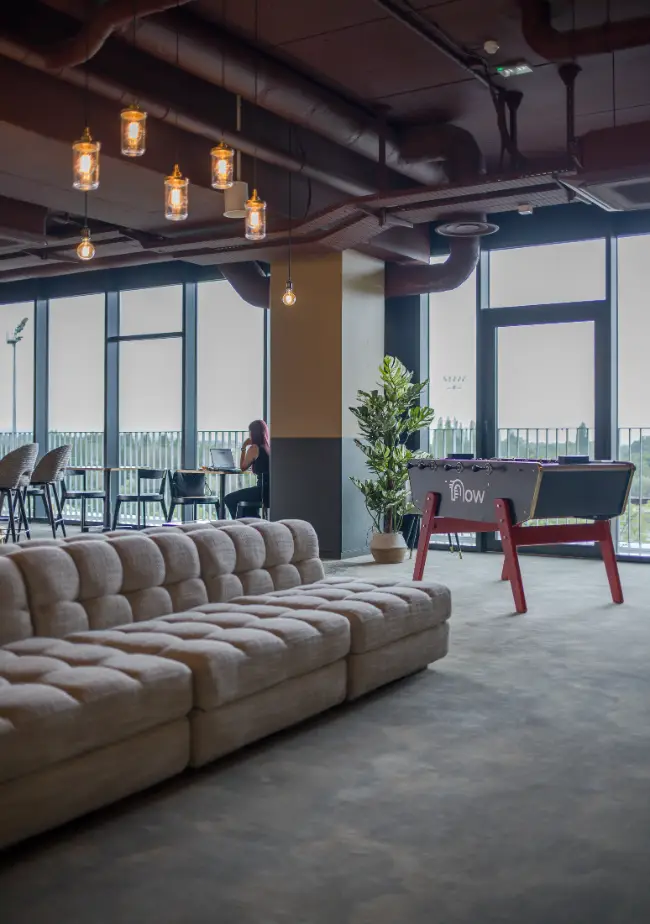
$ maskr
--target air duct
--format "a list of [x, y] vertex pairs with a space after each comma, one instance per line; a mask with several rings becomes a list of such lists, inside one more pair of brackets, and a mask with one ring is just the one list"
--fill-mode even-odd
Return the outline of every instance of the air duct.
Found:
[[523, 35], [530, 48], [542, 57], [550, 61], [560, 61], [644, 46], [650, 44], [650, 17], [639, 17], [622, 21], [611, 21], [602, 25], [579, 29], [574, 31], [561, 32], [552, 26], [552, 5], [546, 0], [520, 0]]
[[477, 266], [480, 252], [479, 238], [450, 238], [450, 251], [448, 259], [444, 263], [425, 266], [417, 265], [407, 266], [394, 263], [386, 263], [385, 286], [386, 298], [428, 294], [456, 289], [466, 281]]
[[270, 278], [263, 272], [258, 263], [254, 262], [244, 262], [238, 263], [222, 264], [219, 268], [223, 276], [243, 300], [255, 307], [267, 309], [270, 303]]

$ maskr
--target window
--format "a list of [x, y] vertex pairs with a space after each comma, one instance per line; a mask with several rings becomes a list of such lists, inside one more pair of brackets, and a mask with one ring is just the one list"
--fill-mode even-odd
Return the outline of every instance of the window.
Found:
[[[0, 329], [0, 349], [2, 353], [2, 360], [0, 364], [0, 450], [2, 454], [33, 438], [34, 368], [34, 302], [0, 305], [0, 322], [5, 330]], [[25, 324], [21, 332], [15, 332], [24, 320]]]
[[73, 447], [73, 462], [78, 465], [99, 465], [103, 463], [104, 397], [104, 346], [105, 328], [104, 311], [105, 297], [103, 293], [51, 300], [49, 312], [49, 448], [70, 442]]
[[238, 296], [230, 284], [224, 281], [212, 281], [198, 284], [198, 399], [199, 461], [206, 461], [210, 446], [222, 445], [237, 448], [250, 421], [262, 417], [264, 410], [265, 343], [264, 331], [265, 311], [250, 305]]
[[157, 333], [178, 332], [182, 331], [182, 312], [183, 294], [182, 285], [168, 286], [124, 291], [120, 293], [120, 336], [126, 336]]
[[[436, 417], [431, 433], [430, 449], [439, 458], [451, 452], [474, 452], [474, 432], [476, 412], [476, 273], [474, 273], [456, 290], [429, 295], [430, 386], [429, 403], [434, 408]], [[432, 258], [432, 262], [443, 262], [446, 257]]]
[[606, 247], [603, 239], [490, 251], [490, 308], [603, 300], [606, 294], [605, 253]]
[[648, 345], [650, 341], [650, 311], [648, 305], [648, 293], [650, 289], [650, 234], [618, 239], [618, 404], [619, 428], [650, 428], [650, 409], [645, 385], [648, 373]]

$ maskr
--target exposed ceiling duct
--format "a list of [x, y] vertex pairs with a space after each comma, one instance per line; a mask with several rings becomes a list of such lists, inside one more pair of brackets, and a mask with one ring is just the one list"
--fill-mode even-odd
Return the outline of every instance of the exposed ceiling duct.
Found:
[[[401, 142], [408, 140], [409, 129], [399, 135], [373, 112], [349, 102], [332, 91], [237, 37], [181, 9], [138, 20], [135, 39], [131, 28], [125, 28], [120, 36], [127, 42], [135, 42], [138, 48], [173, 65], [176, 61], [177, 34], [180, 39], [182, 50], [180, 64], [183, 69], [217, 86], [223, 86], [225, 70], [228, 90], [293, 123], [308, 128], [329, 139], [376, 162], [385, 154], [386, 166], [427, 186], [468, 178], [467, 163], [474, 165], [472, 175], [478, 175], [482, 165], [480, 152], [471, 134], [455, 126], [445, 139], [445, 125], [433, 125], [418, 129], [418, 138], [428, 128], [432, 135], [425, 153], [402, 153]], [[45, 0], [48, 4], [60, 10], [67, 9], [68, 4], [59, 0]]]
[[265, 274], [257, 262], [245, 262], [244, 263], [222, 264], [220, 268], [222, 275], [232, 286], [240, 297], [253, 306], [261, 308], [268, 308], [270, 297], [270, 277]]
[[626, 49], [644, 46], [650, 44], [650, 17], [641, 17], [620, 21], [611, 21], [601, 25], [563, 32], [556, 30], [552, 24], [552, 6], [547, 0], [520, 0], [522, 19], [522, 31], [527, 44], [540, 56], [550, 61], [559, 61], [601, 54]]
[[43, 50], [43, 56], [48, 70], [56, 70], [81, 64], [93, 57], [100, 49], [115, 30], [133, 22], [134, 15], [139, 18], [187, 4], [190, 0], [106, 0], [88, 18], [80, 30], [71, 38], [60, 41]]

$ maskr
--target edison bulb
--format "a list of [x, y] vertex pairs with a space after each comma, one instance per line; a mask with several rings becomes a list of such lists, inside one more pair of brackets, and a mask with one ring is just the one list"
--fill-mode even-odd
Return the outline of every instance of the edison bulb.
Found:
[[177, 164], [174, 169], [171, 175], [165, 178], [165, 219], [173, 221], [178, 221], [187, 219], [188, 215], [188, 192], [189, 180], [182, 175]]
[[100, 162], [99, 155], [101, 144], [93, 141], [87, 126], [81, 138], [72, 145], [73, 157], [73, 187], [82, 191], [89, 191], [99, 188], [99, 170]]
[[90, 238], [90, 230], [86, 227], [82, 229], [82, 238], [76, 249], [77, 254], [80, 260], [85, 261], [93, 260], [96, 252], [95, 247]]
[[143, 155], [146, 149], [146, 125], [147, 113], [140, 110], [136, 105], [121, 111], [121, 152], [124, 156], [135, 157]]
[[251, 198], [247, 200], [246, 205], [245, 232], [245, 237], [250, 240], [263, 240], [266, 236], [266, 203], [258, 197], [257, 190], [254, 190]]
[[293, 287], [291, 280], [288, 280], [282, 298], [283, 304], [288, 307], [295, 305], [297, 299]]
[[234, 150], [222, 142], [211, 150], [211, 172], [212, 176], [211, 183], [212, 187], [219, 190], [229, 189], [233, 186], [234, 178]]

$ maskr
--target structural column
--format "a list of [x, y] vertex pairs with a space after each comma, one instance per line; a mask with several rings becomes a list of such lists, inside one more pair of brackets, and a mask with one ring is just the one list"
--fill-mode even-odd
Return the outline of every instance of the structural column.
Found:
[[366, 477], [364, 458], [353, 442], [358, 433], [357, 421], [348, 408], [356, 403], [357, 389], [369, 390], [376, 386], [379, 365], [384, 354], [384, 262], [352, 251], [321, 256], [301, 257], [293, 261], [292, 276], [298, 302], [292, 307], [285, 307], [281, 300], [286, 278], [285, 260], [271, 264], [270, 356], [271, 498], [272, 519], [301, 518], [311, 522], [317, 530], [322, 557], [339, 558], [363, 554], [368, 548], [371, 525], [361, 496], [350, 480], [350, 476]]
[[[413, 375], [413, 381], [423, 382], [429, 378], [429, 295], [414, 295], [386, 299], [385, 330], [385, 353], [398, 358]], [[412, 435], [408, 444], [412, 450], [429, 450], [427, 431], [421, 431]], [[421, 405], [427, 405], [429, 400], [428, 390], [424, 390], [420, 396]]]

